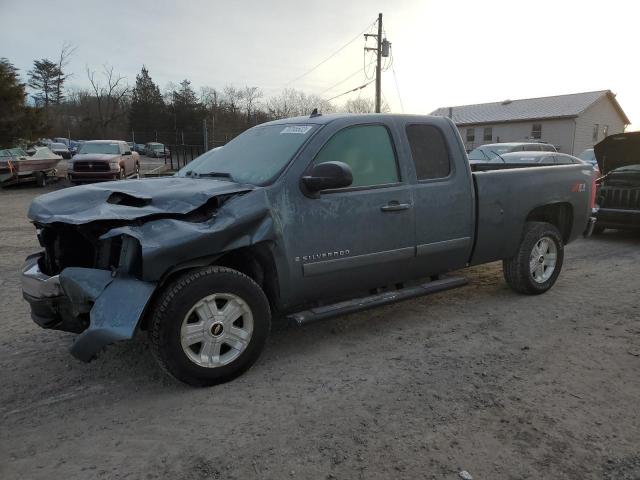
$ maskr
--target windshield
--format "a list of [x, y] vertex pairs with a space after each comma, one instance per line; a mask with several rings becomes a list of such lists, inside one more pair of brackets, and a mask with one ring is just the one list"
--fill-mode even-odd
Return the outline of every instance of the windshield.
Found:
[[579, 158], [584, 161], [591, 162], [591, 163], [596, 162], [596, 159], [595, 154], [593, 149], [587, 149], [580, 154], [578, 158]]
[[260, 185], [266, 184], [290, 161], [293, 156], [318, 127], [314, 125], [281, 125], [258, 126], [244, 132], [220, 149], [210, 150], [177, 172], [176, 176], [194, 176], [214, 173], [229, 176], [236, 182]]
[[150, 148], [153, 150], [156, 150], [161, 151], [165, 148], [163, 144], [150, 144]]
[[53, 149], [65, 149], [67, 148], [65, 144], [59, 143], [52, 143], [50, 148]]
[[483, 146], [475, 149], [469, 153], [469, 160], [478, 160], [489, 161], [494, 159], [498, 159], [503, 154], [509, 152], [509, 147], [489, 146]]
[[119, 154], [119, 148], [118, 144], [112, 143], [85, 143], [80, 147], [79, 154]]

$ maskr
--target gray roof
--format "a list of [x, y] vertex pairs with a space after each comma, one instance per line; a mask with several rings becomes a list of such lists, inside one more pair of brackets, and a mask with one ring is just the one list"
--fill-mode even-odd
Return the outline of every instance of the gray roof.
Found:
[[438, 108], [430, 114], [449, 117], [451, 112], [451, 119], [458, 125], [482, 124], [544, 119], [576, 117], [594, 103], [604, 96], [609, 98], [624, 120], [625, 125], [631, 123], [610, 90], [597, 91], [554, 96], [525, 99], [470, 105]]

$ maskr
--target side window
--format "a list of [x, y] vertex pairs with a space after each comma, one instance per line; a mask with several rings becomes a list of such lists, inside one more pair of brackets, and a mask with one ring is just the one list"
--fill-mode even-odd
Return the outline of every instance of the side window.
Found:
[[338, 161], [346, 163], [351, 167], [353, 175], [352, 187], [370, 186], [395, 183], [399, 182], [399, 177], [396, 159], [390, 136], [386, 128], [381, 125], [364, 125], [345, 128], [338, 132], [326, 142], [312, 163], [317, 164], [329, 161]]
[[447, 177], [451, 171], [450, 160], [447, 147], [446, 142], [440, 130], [432, 125], [420, 124], [414, 124], [406, 126], [406, 131], [409, 142], [418, 180], [433, 179]]
[[557, 165], [558, 164], [570, 164], [574, 163], [572, 159], [570, 157], [562, 155], [557, 155], [559, 154], [555, 155]]
[[130, 152], [130, 148], [129, 148], [128, 144], [124, 143], [122, 143], [121, 146], [122, 153]]

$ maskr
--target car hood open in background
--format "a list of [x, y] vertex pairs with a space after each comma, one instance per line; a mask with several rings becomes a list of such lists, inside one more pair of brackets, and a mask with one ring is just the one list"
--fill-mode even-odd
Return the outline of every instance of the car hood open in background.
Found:
[[152, 179], [118, 181], [74, 187], [60, 190], [40, 196], [33, 201], [27, 216], [34, 222], [45, 224], [59, 222], [78, 225], [100, 220], [134, 220], [155, 215], [178, 214], [187, 214], [200, 207], [215, 197], [246, 192], [255, 189], [250, 185], [243, 185], [231, 182], [211, 179], [199, 179], [179, 177], [167, 177]]
[[640, 132], [630, 132], [628, 133], [617, 134], [609, 136], [594, 146], [594, 151], [600, 171], [604, 175], [620, 167], [631, 165], [640, 165]]

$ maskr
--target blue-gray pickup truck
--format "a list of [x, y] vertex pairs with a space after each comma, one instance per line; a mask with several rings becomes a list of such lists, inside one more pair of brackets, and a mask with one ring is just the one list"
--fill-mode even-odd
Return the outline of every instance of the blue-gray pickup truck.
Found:
[[506, 282], [517, 292], [540, 295], [555, 283], [562, 268], [564, 245], [593, 229], [594, 177], [591, 165], [536, 166], [480, 165], [471, 168], [455, 124], [443, 117], [399, 115], [315, 115], [275, 121], [251, 128], [220, 149], [205, 153], [171, 177], [114, 182], [63, 189], [36, 198], [28, 211], [43, 250], [27, 258], [22, 272], [23, 296], [30, 303], [33, 320], [42, 327], [79, 333], [70, 349], [75, 357], [88, 361], [109, 343], [131, 338], [137, 330], [147, 331], [154, 355], [166, 372], [191, 385], [211, 385], [232, 379], [253, 365], [265, 345], [273, 316], [301, 324], [464, 285], [466, 279], [445, 273], [502, 259]]

